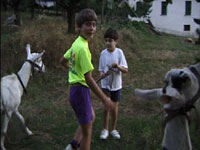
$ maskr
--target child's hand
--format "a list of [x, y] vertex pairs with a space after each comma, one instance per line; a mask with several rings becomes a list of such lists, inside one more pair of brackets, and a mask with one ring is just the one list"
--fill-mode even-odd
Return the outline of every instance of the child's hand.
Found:
[[128, 68], [123, 67], [117, 64], [118, 63], [114, 63], [113, 62], [112, 67], [111, 69], [115, 72], [122, 71], [120, 72], [127, 73], [128, 72]]
[[114, 104], [109, 97], [108, 97], [106, 101], [104, 102], [104, 106], [106, 110], [114, 110], [115, 109], [115, 105]]
[[112, 68], [118, 68], [118, 64], [117, 63], [113, 63], [112, 66]]
[[101, 78], [103, 78], [107, 75], [105, 73], [101, 72], [100, 77]]

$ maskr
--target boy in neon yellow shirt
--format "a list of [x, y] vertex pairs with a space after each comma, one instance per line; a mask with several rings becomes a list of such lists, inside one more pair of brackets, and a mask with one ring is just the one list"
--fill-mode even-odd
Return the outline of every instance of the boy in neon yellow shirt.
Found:
[[[85, 39], [81, 36], [79, 36], [72, 45], [72, 47], [64, 54], [64, 58], [68, 60], [69, 60], [69, 83], [72, 84], [77, 83], [77, 82], [83, 85], [88, 87], [88, 86], [85, 80], [84, 74], [94, 69], [92, 64], [91, 63], [91, 55], [90, 51], [88, 47], [88, 43], [86, 39]], [[77, 56], [79, 57], [76, 57]]]
[[64, 150], [76, 150], [80, 142], [80, 150], [90, 150], [93, 123], [95, 118], [95, 114], [93, 108], [91, 104], [90, 89], [101, 99], [106, 108], [110, 109], [114, 109], [114, 106], [110, 99], [105, 95], [96, 83], [92, 76], [92, 71], [94, 68], [91, 62], [91, 54], [88, 45], [88, 40], [93, 38], [94, 34], [96, 31], [96, 25], [97, 17], [95, 12], [91, 9], [83, 9], [79, 14], [76, 21], [77, 26], [80, 34], [78, 38], [74, 42], [69, 50], [63, 56], [60, 61], [62, 65], [69, 69], [70, 96], [69, 97], [70, 103], [75, 112], [77, 119], [78, 117], [79, 126], [72, 141]]

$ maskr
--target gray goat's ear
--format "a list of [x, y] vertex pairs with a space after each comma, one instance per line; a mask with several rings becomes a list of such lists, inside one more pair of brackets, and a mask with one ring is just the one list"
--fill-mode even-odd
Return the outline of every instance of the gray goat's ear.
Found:
[[31, 53], [30, 44], [27, 44], [26, 46], [27, 58], [29, 57]]

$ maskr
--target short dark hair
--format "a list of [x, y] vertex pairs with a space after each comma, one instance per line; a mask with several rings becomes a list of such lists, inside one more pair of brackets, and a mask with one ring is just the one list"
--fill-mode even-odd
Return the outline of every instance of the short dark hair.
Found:
[[104, 35], [104, 38], [110, 38], [116, 40], [118, 40], [119, 36], [117, 30], [110, 28], [108, 29], [107, 30]]
[[81, 27], [85, 22], [90, 21], [97, 21], [97, 16], [94, 10], [89, 8], [87, 8], [82, 10], [81, 10], [78, 15], [76, 19], [76, 21], [77, 27]]

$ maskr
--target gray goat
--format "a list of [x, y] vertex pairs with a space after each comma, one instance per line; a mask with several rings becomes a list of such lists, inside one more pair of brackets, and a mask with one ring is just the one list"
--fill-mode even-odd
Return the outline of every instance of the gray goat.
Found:
[[189, 131], [188, 119], [189, 111], [193, 108], [194, 104], [199, 110], [200, 84], [200, 64], [195, 64], [197, 65], [192, 65], [186, 68], [180, 69], [171, 69], [165, 76], [165, 86], [162, 88], [153, 89], [149, 90], [135, 89], [134, 93], [139, 96], [145, 99], [151, 100], [152, 99], [160, 99], [163, 103], [163, 107], [166, 113], [164, 121], [165, 128], [164, 131], [164, 135], [162, 143], [162, 150], [192, 150], [192, 146]]

